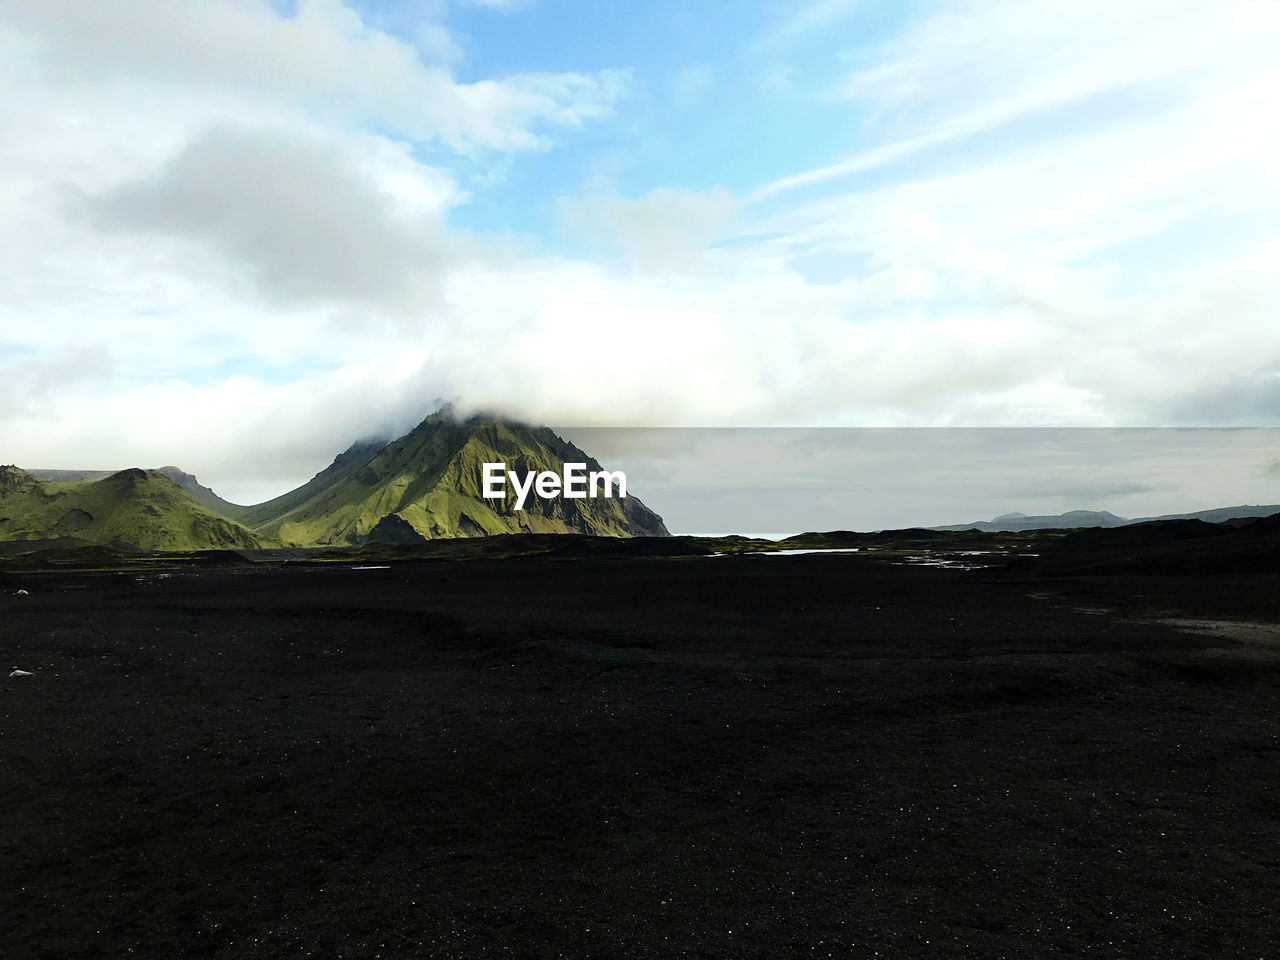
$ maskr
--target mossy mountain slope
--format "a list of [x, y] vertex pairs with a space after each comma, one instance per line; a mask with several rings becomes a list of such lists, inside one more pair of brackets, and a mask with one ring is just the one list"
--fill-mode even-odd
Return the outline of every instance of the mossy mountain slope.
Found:
[[198, 503], [168, 477], [155, 471], [128, 468], [95, 481], [43, 482], [13, 466], [0, 467], [0, 540], [34, 540], [70, 537], [101, 544], [155, 550], [253, 549], [275, 545], [264, 537]]
[[247, 509], [241, 516], [258, 532], [289, 545], [358, 544], [369, 540], [402, 543], [414, 540], [519, 533], [580, 533], [607, 536], [669, 536], [661, 519], [635, 497], [542, 500], [532, 496], [521, 511], [516, 511], [514, 492], [501, 501], [482, 498], [482, 463], [501, 462], [518, 474], [546, 469], [560, 474], [566, 461], [587, 463], [587, 470], [601, 470], [598, 462], [548, 429], [486, 418], [456, 420], [448, 410], [429, 417], [408, 434], [377, 449], [350, 449], [308, 484], [276, 500]]
[[243, 506], [221, 501], [220, 512], [252, 528], [273, 525], [282, 517], [313, 500], [320, 498], [328, 491], [343, 484], [385, 448], [386, 442], [362, 441], [354, 444], [336, 458], [333, 463], [305, 484], [269, 501], [253, 505]]

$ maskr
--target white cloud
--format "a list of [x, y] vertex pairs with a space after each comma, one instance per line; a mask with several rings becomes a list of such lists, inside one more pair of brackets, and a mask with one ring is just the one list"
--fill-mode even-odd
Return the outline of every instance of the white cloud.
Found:
[[80, 85], [117, 81], [123, 76], [140, 83], [215, 88], [307, 107], [312, 113], [388, 128], [415, 140], [440, 139], [458, 151], [536, 149], [548, 143], [539, 125], [574, 125], [607, 115], [627, 84], [625, 73], [605, 71], [599, 74], [526, 74], [465, 84], [456, 82], [444, 66], [423, 62], [416, 47], [368, 24], [337, 0], [300, 0], [295, 16], [283, 16], [263, 0], [209, 0], [195, 16], [189, 6], [167, 0], [16, 0], [6, 8], [4, 21], [38, 43], [41, 66], [50, 82]]
[[121, 383], [107, 392], [91, 384], [62, 383], [58, 393], [49, 395], [39, 411], [6, 418], [6, 446], [29, 468], [74, 462], [95, 469], [119, 469], [130, 465], [159, 466], [172, 461], [193, 472], [231, 498], [273, 494], [314, 473], [353, 440], [372, 435], [388, 436], [409, 428], [439, 396], [423, 391], [415, 377], [424, 362], [424, 352], [415, 350], [354, 363], [314, 378], [273, 385], [241, 374], [201, 387], [174, 378], [153, 383]]
[[100, 230], [152, 233], [201, 244], [223, 257], [233, 272], [276, 303], [352, 301], [391, 307], [430, 303], [430, 290], [446, 256], [441, 213], [458, 195], [449, 177], [414, 164], [384, 142], [374, 144], [368, 159], [379, 175], [366, 175], [353, 159], [331, 145], [242, 129], [218, 128], [191, 142], [152, 177], [125, 184], [83, 203], [89, 221]]
[[741, 205], [728, 190], [692, 191], [658, 187], [639, 199], [623, 198], [612, 192], [595, 193], [579, 198], [563, 198], [559, 205], [560, 220], [566, 229], [611, 248], [617, 248], [642, 268], [656, 270], [680, 270], [691, 266], [707, 246], [723, 233]]

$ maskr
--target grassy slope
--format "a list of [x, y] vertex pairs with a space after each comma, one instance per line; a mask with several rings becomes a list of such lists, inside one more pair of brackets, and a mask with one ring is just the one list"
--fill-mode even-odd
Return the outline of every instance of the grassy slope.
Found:
[[528, 532], [541, 533], [581, 532], [599, 535], [626, 536], [666, 533], [660, 519], [632, 496], [621, 502], [611, 499], [530, 501], [524, 511], [514, 512], [514, 494], [505, 501], [486, 501], [480, 496], [481, 463], [500, 460], [519, 473], [532, 469], [560, 472], [565, 460], [586, 462], [589, 469], [600, 469], [598, 463], [547, 429], [484, 420], [457, 422], [448, 413], [431, 416], [407, 435], [385, 446], [357, 467], [335, 471], [327, 483], [318, 483], [326, 474], [318, 475], [308, 497], [304, 488], [276, 501], [275, 516], [258, 513], [256, 530], [292, 545], [361, 543], [384, 517], [395, 513], [428, 539]]
[[310, 500], [324, 496], [325, 492], [348, 481], [384, 448], [382, 444], [358, 443], [337, 457], [333, 463], [302, 486], [269, 501], [249, 506], [229, 505], [236, 512], [227, 514], [247, 526], [257, 528], [270, 525], [278, 527], [278, 521], [284, 516]]
[[184, 550], [258, 548], [273, 545], [268, 539], [203, 507], [164, 475], [132, 468], [93, 482], [42, 483], [15, 468], [0, 468], [0, 540], [46, 539], [69, 536], [100, 544], [122, 544], [147, 550]]

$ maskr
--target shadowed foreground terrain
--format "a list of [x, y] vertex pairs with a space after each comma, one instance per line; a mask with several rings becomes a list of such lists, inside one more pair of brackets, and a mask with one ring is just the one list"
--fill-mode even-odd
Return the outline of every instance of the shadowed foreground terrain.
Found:
[[[0, 901], [5, 958], [100, 957], [1122, 957], [1265, 957], [1280, 940], [1274, 885], [1280, 854], [1280, 577], [1125, 577], [1019, 581], [842, 556], [812, 556], [416, 562], [369, 570], [340, 565], [205, 568], [176, 573], [13, 573], [0, 606], [0, 778], [4, 799]], [[35, 676], [5, 679], [12, 663]]]

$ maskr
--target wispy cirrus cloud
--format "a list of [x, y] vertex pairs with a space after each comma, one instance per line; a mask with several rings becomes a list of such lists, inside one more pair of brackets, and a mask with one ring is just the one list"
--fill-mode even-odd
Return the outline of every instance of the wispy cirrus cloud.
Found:
[[817, 0], [803, 4], [775, 22], [760, 36], [755, 45], [757, 49], [769, 49], [781, 47], [794, 42], [808, 33], [828, 27], [851, 13], [866, 0]]
[[460, 0], [462, 5], [505, 13], [515, 12], [532, 8], [538, 5], [539, 0]]
[[[1266, 68], [1266, 53], [1280, 36], [1280, 19], [1269, 5], [1243, 0], [1211, 8], [1189, 0], [1126, 2], [1045, 0], [1035, 3], [950, 0], [894, 38], [871, 48], [850, 51], [860, 63], [831, 94], [856, 104], [870, 116], [869, 131], [881, 140], [837, 162], [782, 177], [757, 189], [758, 198], [875, 169], [1083, 101], [1090, 105], [1084, 116], [1053, 118], [1086, 135], [1117, 116], [1147, 120], [1163, 114], [1179, 122], [1178, 110], [1219, 98], [1227, 100], [1259, 86], [1273, 94], [1280, 85], [1276, 72]], [[1014, 130], [1015, 138], [1045, 137], [1051, 130]]]

